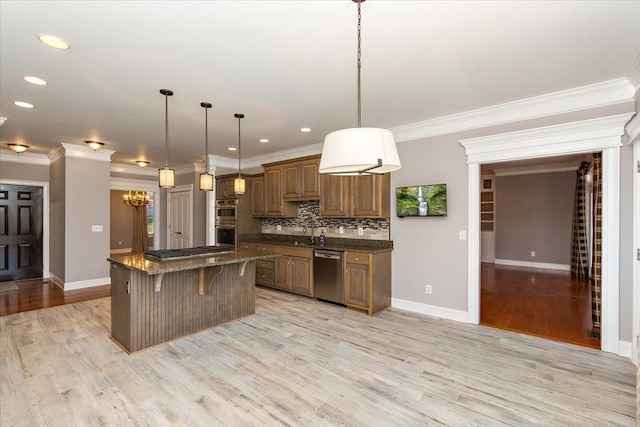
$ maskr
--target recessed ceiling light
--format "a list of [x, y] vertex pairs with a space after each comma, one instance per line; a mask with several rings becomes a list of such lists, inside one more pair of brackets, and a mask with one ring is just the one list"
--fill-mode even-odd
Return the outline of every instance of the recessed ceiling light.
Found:
[[98, 141], [86, 140], [85, 142], [89, 147], [95, 151], [96, 151], [104, 146], [104, 143]]
[[231, 151], [235, 151], [238, 149], [235, 147], [228, 147], [228, 150]]
[[44, 80], [40, 78], [33, 76], [23, 76], [23, 79], [28, 82], [36, 85], [40, 85], [42, 86], [47, 85], [47, 82]]
[[21, 101], [16, 101], [13, 103], [17, 106], [24, 108], [30, 109], [34, 108], [34, 105], [27, 102]]
[[55, 36], [45, 34], [39, 34], [38, 38], [41, 42], [51, 47], [62, 50], [67, 50], [71, 46], [67, 42], [60, 38]]
[[260, 139], [259, 142], [264, 143], [268, 143], [269, 141], [269, 139]]
[[307, 127], [304, 127], [300, 129], [302, 133], [303, 132], [310, 132], [311, 130], [311, 129]]
[[7, 145], [11, 148], [10, 149], [17, 153], [21, 153], [27, 150], [29, 147], [23, 144], [9, 144]]
[[149, 161], [139, 160], [136, 161], [137, 165], [138, 165], [143, 168], [147, 167], [150, 163]]

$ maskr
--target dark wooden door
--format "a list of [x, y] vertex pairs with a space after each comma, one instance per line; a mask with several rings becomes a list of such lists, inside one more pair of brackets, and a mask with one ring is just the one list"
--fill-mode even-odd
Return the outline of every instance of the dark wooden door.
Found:
[[0, 184], [0, 281], [17, 280], [42, 277], [43, 269], [43, 199], [42, 188], [38, 187]]

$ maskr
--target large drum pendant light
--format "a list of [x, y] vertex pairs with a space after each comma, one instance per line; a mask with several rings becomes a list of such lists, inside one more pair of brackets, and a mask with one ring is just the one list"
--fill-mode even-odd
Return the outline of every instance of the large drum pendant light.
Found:
[[361, 127], [361, 3], [365, 0], [353, 0], [357, 5], [358, 16], [357, 21], [357, 105], [358, 127], [335, 131], [325, 136], [319, 170], [320, 174], [345, 175], [372, 174], [380, 174], [399, 170], [401, 166], [394, 138], [392, 132], [386, 129]]
[[200, 174], [199, 189], [205, 191], [213, 191], [214, 185], [214, 178], [212, 174], [209, 174], [208, 144], [208, 109], [212, 107], [212, 104], [203, 101], [200, 105], [205, 109], [205, 173]]
[[238, 177], [234, 179], [233, 185], [234, 189], [234, 193], [240, 195], [245, 193], [246, 186], [246, 182], [244, 178], [242, 178], [241, 171], [241, 143], [240, 124], [242, 117], [243, 119], [245, 114], [237, 113], [233, 115], [238, 119]]
[[159, 170], [159, 176], [158, 174], [159, 184], [159, 188], [175, 188], [175, 170], [168, 167], [169, 147], [168, 115], [168, 97], [173, 95], [173, 91], [166, 89], [161, 89], [160, 93], [165, 96], [165, 167]]

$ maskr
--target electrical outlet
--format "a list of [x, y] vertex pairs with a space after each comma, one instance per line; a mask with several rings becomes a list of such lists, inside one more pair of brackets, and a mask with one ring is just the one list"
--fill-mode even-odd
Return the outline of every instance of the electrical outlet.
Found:
[[459, 233], [459, 239], [462, 240], [466, 240], [466, 230], [460, 230]]
[[358, 235], [362, 236], [364, 234], [364, 230], [363, 227], [358, 227]]
[[276, 227], [277, 232], [278, 231], [282, 231], [282, 226], [278, 224]]
[[426, 285], [425, 288], [426, 294], [432, 294], [432, 286], [430, 285]]
[[342, 226], [340, 226], [338, 230], [339, 235], [340, 234], [344, 234], [344, 227]]
[[535, 257], [536, 256], [536, 252], [535, 251], [531, 251], [531, 257]]

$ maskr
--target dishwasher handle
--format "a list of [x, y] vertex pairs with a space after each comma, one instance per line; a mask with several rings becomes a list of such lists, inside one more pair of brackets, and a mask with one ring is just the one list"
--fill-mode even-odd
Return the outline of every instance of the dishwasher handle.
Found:
[[342, 258], [342, 253], [340, 252], [327, 251], [319, 250], [315, 250], [314, 253], [314, 257], [319, 258], [331, 259], [335, 259], [338, 260]]

